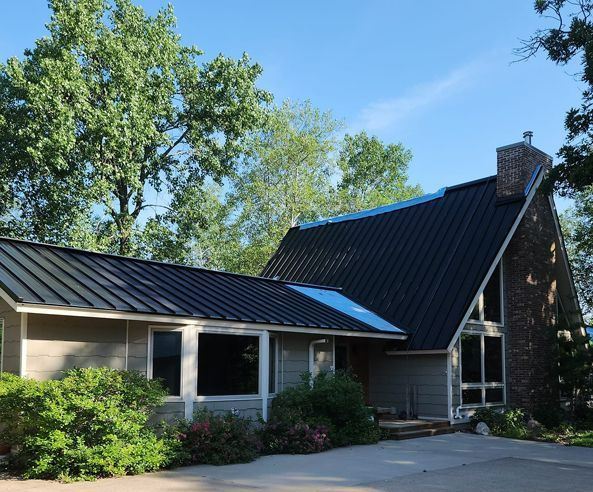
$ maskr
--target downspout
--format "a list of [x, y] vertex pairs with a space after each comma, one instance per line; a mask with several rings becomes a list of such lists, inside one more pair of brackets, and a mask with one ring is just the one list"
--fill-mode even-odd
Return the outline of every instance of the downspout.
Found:
[[321, 339], [312, 340], [309, 344], [309, 372], [311, 376], [310, 380], [312, 386], [313, 382], [315, 365], [315, 345], [321, 344], [328, 343], [328, 339], [323, 338]]

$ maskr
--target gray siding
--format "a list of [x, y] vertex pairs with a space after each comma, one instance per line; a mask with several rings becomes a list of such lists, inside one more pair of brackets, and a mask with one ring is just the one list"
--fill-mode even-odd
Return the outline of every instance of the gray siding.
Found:
[[232, 411], [237, 411], [241, 417], [256, 419], [261, 416], [262, 410], [262, 400], [257, 398], [247, 400], [212, 401], [204, 402], [194, 402], [194, 412], [199, 408], [206, 408], [216, 414], [225, 414]]
[[123, 370], [126, 366], [126, 322], [122, 320], [29, 314], [28, 318], [27, 339], [27, 375], [39, 379], [48, 379], [60, 377], [62, 371], [75, 367], [109, 367]]
[[369, 395], [371, 403], [376, 406], [385, 407], [395, 407], [397, 413], [406, 410], [406, 389], [408, 385], [416, 385], [418, 389], [418, 415], [428, 417], [448, 418], [447, 385], [447, 354], [416, 355], [414, 354], [391, 356], [384, 354], [384, 343], [373, 343], [370, 347], [370, 360]]
[[128, 330], [128, 369], [139, 371], [146, 375], [147, 371], [148, 329], [148, 323], [139, 321], [129, 321]]
[[21, 336], [21, 314], [15, 311], [2, 299], [0, 299], [0, 316], [4, 321], [3, 346], [3, 371], [19, 374], [20, 368]]
[[172, 421], [184, 418], [184, 401], [173, 401], [171, 402], [167, 402], [162, 406], [156, 409], [153, 415], [150, 420], [153, 424], [163, 421], [172, 422]]
[[315, 345], [315, 361], [316, 373], [323, 371], [327, 372], [333, 369], [333, 339], [331, 336], [323, 337], [319, 335], [313, 335], [294, 333], [283, 333], [279, 335], [278, 341], [280, 350], [278, 370], [279, 385], [278, 386], [280, 391], [286, 388], [297, 385], [301, 382], [301, 375], [309, 371], [309, 342], [323, 338], [328, 338], [328, 343]]

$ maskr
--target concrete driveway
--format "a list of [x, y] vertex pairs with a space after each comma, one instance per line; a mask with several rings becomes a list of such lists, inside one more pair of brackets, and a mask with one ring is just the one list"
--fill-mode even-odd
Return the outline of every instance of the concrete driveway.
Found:
[[548, 491], [570, 490], [575, 491], [593, 491], [593, 449], [574, 447], [457, 433], [448, 435], [404, 441], [384, 441], [376, 445], [337, 449], [316, 455], [296, 456], [285, 455], [264, 457], [250, 464], [216, 467], [203, 465], [138, 476], [75, 484], [61, 484], [53, 482], [8, 480], [0, 483], [2, 492], [18, 492], [43, 490], [105, 492], [208, 491], [273, 490], [277, 491], [334, 490], [363, 491], [395, 490], [399, 492], [428, 490], [481, 491], [523, 491], [527, 490]]

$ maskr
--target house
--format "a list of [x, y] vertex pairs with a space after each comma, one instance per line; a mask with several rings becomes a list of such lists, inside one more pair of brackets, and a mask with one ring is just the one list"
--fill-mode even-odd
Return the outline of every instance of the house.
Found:
[[350, 368], [362, 381], [368, 403], [421, 417], [454, 421], [481, 406], [514, 404], [533, 408], [555, 389], [549, 370], [551, 345], [549, 334], [560, 315], [575, 323], [582, 321], [552, 198], [540, 186], [552, 158], [532, 146], [529, 135], [524, 141], [497, 149], [498, 175], [442, 189], [436, 193], [393, 205], [291, 228], [260, 278], [103, 254], [0, 237], [0, 314], [3, 330], [0, 369], [39, 379], [59, 377], [60, 371], [72, 367], [104, 366], [137, 370], [164, 381], [169, 393], [161, 417], [189, 417], [198, 405], [217, 411], [236, 410], [250, 416], [267, 416], [270, 401], [276, 393], [299, 382], [301, 373]]

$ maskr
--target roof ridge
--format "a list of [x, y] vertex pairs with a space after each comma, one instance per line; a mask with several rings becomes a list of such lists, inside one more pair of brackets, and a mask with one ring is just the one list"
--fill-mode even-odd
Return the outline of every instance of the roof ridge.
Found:
[[180, 268], [190, 270], [196, 270], [212, 274], [218, 274], [243, 278], [262, 280], [269, 282], [318, 288], [337, 291], [342, 291], [341, 287], [290, 281], [272, 277], [265, 277], [247, 274], [226, 271], [191, 265], [156, 260], [120, 255], [112, 253], [105, 253], [86, 249], [35, 241], [4, 236], [0, 236], [0, 241], [16, 242], [21, 243], [49, 248], [55, 248], [80, 253], [125, 260], [130, 261], [160, 265], [168, 267]]
[[292, 227], [302, 230], [317, 227], [323, 225], [355, 220], [392, 212], [402, 209], [411, 207], [442, 198], [447, 192], [475, 185], [495, 179], [497, 175], [493, 175], [454, 185], [441, 188], [435, 192], [426, 194], [413, 198], [351, 213], [341, 215], [302, 224]]

